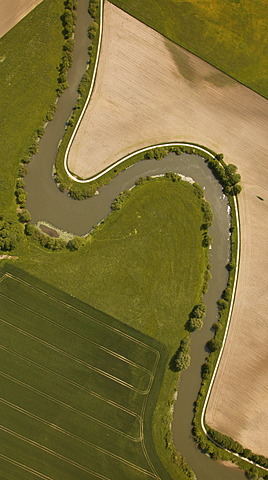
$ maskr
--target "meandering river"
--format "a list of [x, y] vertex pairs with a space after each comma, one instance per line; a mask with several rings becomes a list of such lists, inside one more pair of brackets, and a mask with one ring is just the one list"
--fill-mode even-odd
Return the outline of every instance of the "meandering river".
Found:
[[78, 16], [75, 40], [74, 61], [68, 76], [69, 87], [60, 98], [54, 120], [50, 122], [40, 143], [39, 152], [29, 166], [29, 172], [25, 179], [28, 194], [27, 207], [31, 214], [33, 223], [45, 221], [63, 230], [79, 235], [85, 235], [110, 212], [111, 201], [123, 190], [131, 187], [139, 177], [149, 175], [156, 175], [172, 171], [191, 177], [205, 188], [205, 196], [212, 206], [214, 214], [213, 224], [210, 231], [213, 237], [213, 245], [211, 251], [211, 260], [213, 281], [210, 282], [209, 291], [205, 297], [207, 313], [203, 329], [192, 334], [191, 365], [182, 376], [179, 389], [179, 395], [174, 408], [173, 434], [175, 446], [185, 457], [199, 480], [241, 480], [245, 478], [243, 472], [223, 465], [208, 458], [199, 451], [191, 436], [191, 423], [193, 412], [193, 405], [201, 383], [200, 368], [206, 356], [205, 343], [212, 337], [211, 326], [217, 315], [216, 303], [225, 287], [227, 278], [226, 266], [229, 252], [229, 220], [227, 212], [227, 202], [222, 194], [220, 186], [202, 159], [194, 155], [180, 155], [170, 154], [162, 160], [145, 160], [137, 163], [118, 175], [106, 186], [101, 188], [98, 195], [83, 201], [76, 201], [59, 191], [52, 177], [52, 172], [58, 144], [64, 133], [64, 126], [71, 113], [77, 97], [77, 86], [86, 67], [88, 42], [87, 33], [89, 18], [87, 14], [88, 0], [78, 0]]

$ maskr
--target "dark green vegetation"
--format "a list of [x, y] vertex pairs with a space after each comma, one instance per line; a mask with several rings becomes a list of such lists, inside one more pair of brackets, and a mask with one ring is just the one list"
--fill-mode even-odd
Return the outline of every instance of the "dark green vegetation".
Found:
[[[31, 238], [24, 237], [14, 254], [19, 256], [16, 265], [45, 281], [61, 289], [163, 343], [167, 353], [165, 364], [165, 373], [154, 416], [154, 437], [157, 450], [165, 467], [175, 479], [178, 474], [178, 468], [170, 460], [175, 458], [174, 453], [170, 450], [169, 425], [171, 418], [170, 404], [177, 382], [177, 375], [168, 368], [170, 360], [178, 348], [182, 339], [189, 334], [185, 326], [194, 306], [200, 302], [204, 281], [204, 274], [207, 263], [207, 251], [202, 245], [203, 232], [200, 228], [204, 220], [202, 201], [195, 193], [195, 188], [183, 181], [166, 178], [146, 182], [136, 187], [121, 209], [113, 213], [89, 238], [84, 246], [71, 252], [66, 249], [52, 252], [44, 250], [39, 244]], [[178, 458], [179, 464], [187, 471], [182, 459]], [[190, 477], [182, 472], [180, 478], [185, 479]]]
[[[185, 2], [181, 0], [131, 0], [112, 0], [113, 3], [170, 39], [252, 89], [263, 96], [268, 98], [268, 57], [267, 53], [268, 45], [267, 35], [268, 23], [268, 13], [267, 2], [260, 0], [253, 1], [247, 0], [218, 0], [206, 1], [192, 0]], [[207, 80], [217, 83], [217, 78], [212, 77]]]
[[[87, 479], [95, 477], [96, 473], [112, 480], [123, 478], [138, 480], [153, 478], [169, 478], [159, 461], [153, 446], [151, 435], [152, 414], [166, 361], [162, 345], [156, 341], [132, 329], [99, 311], [39, 282], [34, 278], [19, 272], [19, 278], [9, 273], [2, 278], [0, 284], [1, 312], [0, 326], [1, 330], [1, 432], [1, 474], [7, 479], [28, 478], [31, 470], [56, 479]], [[17, 270], [10, 268], [16, 276]], [[26, 468], [21, 468], [18, 462]]]

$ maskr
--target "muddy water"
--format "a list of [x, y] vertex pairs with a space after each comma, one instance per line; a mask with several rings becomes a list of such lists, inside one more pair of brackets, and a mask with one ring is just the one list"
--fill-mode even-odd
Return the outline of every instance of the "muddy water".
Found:
[[204, 344], [212, 335], [210, 328], [216, 317], [216, 302], [225, 286], [227, 277], [225, 266], [228, 260], [228, 227], [227, 202], [223, 197], [219, 185], [201, 158], [184, 154], [178, 156], [171, 154], [159, 161], [152, 159], [142, 161], [132, 166], [112, 180], [110, 184], [100, 189], [99, 195], [84, 201], [75, 201], [58, 190], [52, 178], [52, 169], [55, 159], [58, 142], [63, 137], [65, 123], [70, 115], [77, 96], [76, 89], [86, 66], [88, 41], [87, 37], [88, 17], [87, 12], [88, 0], [79, 0], [77, 30], [75, 41], [74, 62], [69, 74], [68, 80], [70, 85], [59, 100], [56, 114], [53, 120], [48, 126], [45, 134], [40, 143], [40, 150], [29, 166], [29, 172], [26, 178], [26, 189], [28, 193], [27, 207], [31, 213], [33, 222], [45, 221], [61, 229], [79, 235], [84, 235], [110, 212], [111, 201], [123, 190], [131, 187], [139, 177], [149, 175], [156, 175], [172, 171], [191, 177], [205, 187], [205, 196], [213, 207], [214, 219], [211, 229], [213, 244], [211, 251], [211, 258], [213, 281], [211, 281], [209, 291], [205, 298], [207, 309], [207, 314], [203, 329], [192, 336], [191, 366], [182, 376], [178, 399], [175, 405], [173, 427], [174, 442], [177, 449], [184, 455], [197, 476], [198, 480], [241, 480], [245, 478], [242, 472], [213, 461], [200, 453], [192, 439], [191, 432], [192, 409], [200, 384], [200, 368], [206, 355]]

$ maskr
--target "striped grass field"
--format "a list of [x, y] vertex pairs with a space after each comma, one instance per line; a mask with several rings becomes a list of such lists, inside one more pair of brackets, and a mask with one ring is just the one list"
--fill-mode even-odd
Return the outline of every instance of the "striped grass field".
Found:
[[155, 452], [150, 434], [151, 416], [160, 385], [166, 360], [165, 353], [161, 344], [95, 309], [19, 271], [2, 275], [0, 283], [0, 334], [1, 338], [0, 355], [0, 415], [2, 420], [0, 428], [0, 441], [1, 447], [0, 460], [1, 478], [6, 480], [39, 478], [47, 480], [91, 480], [99, 478], [105, 480], [129, 480], [169, 478]]

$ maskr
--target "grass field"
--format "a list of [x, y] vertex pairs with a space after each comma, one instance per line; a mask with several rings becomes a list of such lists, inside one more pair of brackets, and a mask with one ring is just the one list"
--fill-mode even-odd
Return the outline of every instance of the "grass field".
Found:
[[1, 112], [0, 125], [0, 161], [1, 165], [0, 184], [0, 195], [1, 213], [14, 210], [15, 205], [14, 194], [15, 181], [18, 165], [21, 159], [28, 151], [33, 133], [40, 127], [51, 103], [55, 101], [56, 95], [55, 90], [57, 86], [57, 67], [61, 59], [63, 39], [62, 30], [62, 24], [60, 18], [64, 10], [63, 0], [45, 0], [0, 40], [0, 82], [1, 86], [0, 95], [0, 108]]
[[267, 47], [268, 10], [267, 2], [260, 0], [253, 1], [245, 0], [241, 2], [237, 0], [191, 0], [187, 2], [180, 0], [149, 0], [145, 2], [141, 0], [112, 0], [113, 3], [183, 47], [210, 63], [263, 96], [268, 97], [268, 78], [267, 74], [268, 64]]
[[[0, 408], [2, 421], [0, 437], [1, 445], [1, 478], [9, 479], [20, 478], [32, 478], [32, 471], [37, 472], [41, 478], [72, 479], [106, 478], [111, 480], [126, 479], [169, 478], [155, 455], [150, 458], [153, 448], [149, 439], [144, 437], [145, 421], [151, 423], [151, 417], [146, 414], [148, 405], [155, 400], [155, 391], [160, 387], [165, 358], [162, 345], [100, 312], [23, 274], [17, 277], [7, 272], [0, 281], [1, 315], [0, 321], [1, 335], [0, 357], [1, 361], [1, 395]], [[151, 445], [147, 451], [147, 442]]]

